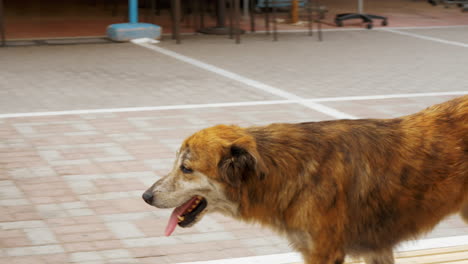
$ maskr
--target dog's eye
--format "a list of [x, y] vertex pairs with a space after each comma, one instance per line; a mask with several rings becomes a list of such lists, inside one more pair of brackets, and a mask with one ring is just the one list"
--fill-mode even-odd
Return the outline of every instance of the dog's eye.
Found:
[[181, 165], [180, 168], [183, 173], [188, 174], [192, 173], [193, 171], [193, 170], [188, 168], [183, 165]]

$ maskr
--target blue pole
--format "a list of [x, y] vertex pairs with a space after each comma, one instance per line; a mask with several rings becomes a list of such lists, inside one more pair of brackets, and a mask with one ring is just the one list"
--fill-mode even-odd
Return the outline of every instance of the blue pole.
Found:
[[129, 0], [129, 22], [132, 23], [138, 23], [138, 0]]

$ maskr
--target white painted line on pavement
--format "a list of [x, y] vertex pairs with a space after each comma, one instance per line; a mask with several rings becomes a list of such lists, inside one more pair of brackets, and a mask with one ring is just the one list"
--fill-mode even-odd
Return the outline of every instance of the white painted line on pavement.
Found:
[[379, 100], [390, 99], [405, 98], [426, 97], [449, 96], [465, 95], [468, 94], [468, 91], [449, 91], [447, 92], [439, 92], [419, 93], [397, 94], [376, 95], [362, 96], [354, 96], [334, 97], [330, 97], [311, 99], [305, 99], [306, 102], [310, 101], [317, 102], [331, 102], [344, 101], [367, 100]]
[[174, 105], [147, 107], [114, 108], [106, 109], [98, 109], [76, 110], [62, 111], [40, 112], [20, 113], [0, 114], [0, 119], [10, 118], [27, 117], [56, 116], [65, 115], [74, 115], [91, 114], [108, 113], [131, 112], [155, 111], [168, 110], [190, 109], [203, 108], [228, 107], [243, 106], [260, 105], [283, 104], [291, 104], [297, 101], [283, 100], [272, 100], [270, 101], [261, 101], [239, 102], [216, 103], [208, 104], [196, 104]]
[[389, 32], [398, 34], [408, 36], [425, 40], [427, 40], [440, 43], [445, 44], [462, 47], [464, 48], [468, 48], [468, 44], [460, 42], [453, 41], [449, 41], [444, 39], [432, 37], [427, 36], [413, 33], [407, 32], [391, 29], [380, 28], [376, 30]]
[[215, 73], [222, 76], [239, 82], [255, 88], [286, 99], [291, 100], [299, 100], [302, 99], [298, 96], [293, 94], [254, 80], [247, 78], [235, 73], [228, 71], [207, 63], [200, 61], [178, 53], [153, 45], [146, 43], [134, 43], [137, 45], [160, 53], [171, 57], [176, 59], [187, 63], [202, 69]]
[[[448, 92], [416, 93], [400, 94], [375, 95], [365, 96], [356, 96], [334, 97], [317, 98], [294, 100], [276, 100], [258, 101], [236, 102], [197, 104], [175, 105], [144, 107], [116, 108], [104, 109], [71, 110], [67, 111], [36, 112], [0, 114], [0, 119], [26, 117], [38, 117], [49, 116], [72, 115], [96, 114], [105, 113], [134, 112], [152, 111], [175, 110], [206, 108], [214, 108], [246, 106], [268, 105], [301, 103], [305, 104], [321, 102], [353, 101], [360, 100], [378, 100], [404, 98], [429, 97], [467, 95], [468, 91], [450, 91]], [[320, 105], [322, 108], [327, 106]], [[326, 111], [332, 111], [330, 108]], [[316, 104], [315, 107], [319, 107]]]
[[[178, 263], [179, 264], [284, 264], [301, 263], [302, 261], [300, 254], [296, 253], [285, 253], [283, 254], [279, 254], [260, 256], [227, 259], [207, 261], [190, 262]], [[397, 247], [395, 251], [400, 252], [419, 250], [438, 248], [457, 246], [468, 245], [468, 235], [463, 236], [457, 236], [436, 238], [424, 239], [411, 242], [404, 242], [401, 246]]]
[[240, 258], [225, 259], [206, 261], [188, 262], [180, 263], [176, 264], [289, 264], [301, 262], [303, 261], [301, 256], [297, 253], [285, 253], [283, 254], [276, 254], [261, 256], [246, 257]]
[[316, 103], [306, 103], [300, 102], [304, 99], [294, 94], [269, 85], [237, 74], [215, 66], [166, 49], [147, 43], [133, 43], [139, 46], [152, 50], [190, 64], [194, 66], [214, 73], [247, 85], [251, 87], [283, 98], [289, 100], [298, 100], [298, 103], [306, 107], [325, 114], [335, 118], [343, 119], [355, 119], [356, 117]]

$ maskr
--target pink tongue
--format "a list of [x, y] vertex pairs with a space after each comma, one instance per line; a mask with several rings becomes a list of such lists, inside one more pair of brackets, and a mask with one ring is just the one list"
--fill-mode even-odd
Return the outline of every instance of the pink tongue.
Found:
[[192, 199], [180, 206], [174, 209], [171, 215], [168, 223], [165, 230], [165, 234], [166, 236], [170, 236], [172, 234], [176, 227], [178, 223], [178, 216], [179, 216], [185, 212], [197, 198], [195, 197], [192, 198]]

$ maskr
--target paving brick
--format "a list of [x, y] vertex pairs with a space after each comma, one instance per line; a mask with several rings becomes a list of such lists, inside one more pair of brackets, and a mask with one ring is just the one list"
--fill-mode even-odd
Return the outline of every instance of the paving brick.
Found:
[[129, 221], [141, 219], [150, 218], [155, 218], [155, 215], [151, 212], [139, 212], [135, 213], [124, 213], [114, 214], [102, 215], [101, 217], [104, 221], [108, 222], [123, 221]]
[[0, 199], [7, 199], [22, 198], [23, 196], [23, 194], [20, 189], [16, 186], [14, 182], [10, 181], [0, 181]]
[[87, 208], [83, 208], [79, 209], [74, 209], [68, 210], [68, 214], [71, 216], [86, 216], [93, 215], [96, 213], [92, 210]]
[[147, 247], [151, 246], [168, 245], [173, 245], [178, 243], [177, 239], [173, 237], [155, 237], [151, 238], [144, 238], [130, 239], [126, 239], [122, 240], [122, 243], [126, 246], [131, 248], [132, 247]]
[[79, 252], [88, 251], [92, 252], [92, 251], [96, 250], [96, 248], [94, 242], [90, 241], [86, 242], [67, 243], [63, 244], [64, 250], [67, 252]]
[[30, 204], [29, 200], [25, 199], [3, 199], [5, 200], [0, 200], [0, 206], [13, 206], [26, 205]]
[[36, 255], [40, 255], [56, 253], [61, 253], [65, 250], [59, 245], [44, 245], [46, 246], [42, 246], [24, 247], [10, 248], [6, 249], [6, 254], [9, 256], [21, 256]]
[[227, 232], [212, 232], [208, 233], [195, 234], [184, 236], [185, 235], [174, 236], [174, 238], [178, 241], [186, 243], [193, 243], [209, 241], [217, 241], [222, 240], [220, 241], [236, 239], [235, 238], [231, 233]]
[[1, 258], [0, 261], [1, 263], [5, 263], [24, 264], [29, 264], [33, 263], [42, 264], [48, 264], [46, 261], [41, 259], [36, 256], [15, 256], [13, 260], [15, 262], [11, 262], [12, 257], [6, 258]]
[[56, 235], [59, 240], [64, 243], [84, 242], [87, 241], [109, 240], [115, 239], [115, 237], [110, 233], [106, 231], [94, 231], [96, 232], [84, 233], [78, 233], [66, 234]]
[[31, 228], [46, 227], [44, 221], [36, 220], [32, 220], [34, 221], [25, 221], [5, 222], [0, 222], [0, 227], [7, 230], [10, 229], [18, 229]]
[[120, 249], [116, 249], [112, 250], [105, 250], [98, 252], [106, 259], [127, 259], [131, 257], [131, 255], [129, 251], [128, 250]]
[[174, 263], [169, 257], [163, 256], [158, 256], [154, 257], [146, 257], [139, 260], [141, 264], [155, 264], [153, 263], [169, 264]]
[[49, 264], [62, 264], [67, 262], [67, 258], [68, 259], [66, 254], [49, 254], [45, 255], [41, 255], [40, 258], [42, 260]]
[[115, 249], [119, 249], [123, 248], [123, 243], [122, 245], [121, 240], [102, 240], [98, 241], [94, 241], [93, 243], [95, 247], [95, 250], [102, 250]]
[[87, 251], [89, 252], [81, 252], [71, 253], [70, 256], [70, 261], [79, 263], [87, 261], [100, 260], [102, 259], [102, 256], [97, 252], [91, 251]]
[[121, 239], [126, 238], [139, 237], [143, 237], [144, 235], [136, 226], [130, 223], [126, 222], [110, 222], [112, 223], [107, 223], [106, 226], [114, 233], [116, 237]]
[[32, 246], [34, 244], [24, 235], [20, 235], [22, 236], [11, 237], [7, 239], [1, 240], [0, 241], [0, 246], [3, 248], [12, 248], [28, 246]]
[[32, 229], [25, 229], [26, 234], [30, 241], [35, 245], [50, 244], [54, 244], [58, 243], [58, 242], [55, 236], [52, 231], [48, 228], [36, 228]]
[[56, 234], [62, 234], [81, 233], [92, 233], [100, 231], [107, 230], [107, 228], [103, 225], [98, 223], [94, 223], [95, 224], [70, 225], [57, 227], [52, 228]]

